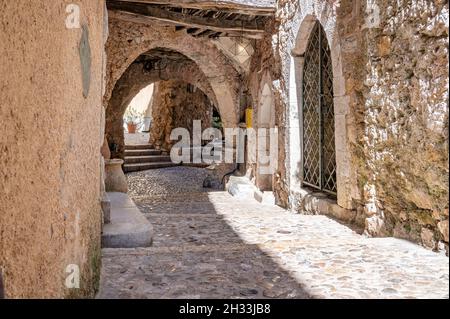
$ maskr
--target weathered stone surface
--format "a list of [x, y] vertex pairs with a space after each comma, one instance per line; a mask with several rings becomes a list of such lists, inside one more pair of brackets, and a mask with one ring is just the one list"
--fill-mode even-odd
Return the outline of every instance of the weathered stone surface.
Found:
[[[103, 142], [103, 129], [101, 125], [102, 106], [104, 15], [104, 1], [79, 0], [75, 3], [81, 8], [80, 19], [89, 29], [89, 43], [91, 52], [90, 71], [90, 94], [84, 98], [83, 91], [82, 70], [80, 64], [79, 45], [82, 34], [81, 28], [67, 29], [65, 22], [69, 15], [65, 9], [70, 2], [57, 0], [48, 2], [24, 1], [1, 1], [0, 18], [0, 117], [1, 121], [0, 148], [0, 267], [3, 271], [6, 298], [56, 298], [93, 296], [96, 288], [100, 262], [101, 199], [100, 186], [101, 146]], [[73, 263], [80, 267], [81, 289], [70, 290], [65, 287], [66, 267]]]
[[[370, 4], [349, 1], [336, 2], [316, 0], [280, 0], [276, 14], [280, 25], [274, 26], [276, 35], [257, 42], [247, 82], [257, 117], [262, 87], [268, 82], [273, 91], [276, 120], [280, 135], [279, 167], [274, 188], [278, 201], [284, 205], [301, 209], [302, 198], [295, 196], [301, 184], [301, 140], [298, 140], [302, 98], [302, 56], [308, 42], [310, 29], [316, 20], [320, 21], [326, 32], [332, 55], [336, 121], [335, 128], [338, 191], [337, 202], [341, 207], [360, 212], [367, 211], [366, 233], [376, 236], [394, 235], [421, 243], [426, 239], [430, 247], [429, 234], [421, 236], [423, 226], [432, 231], [435, 243], [442, 239], [436, 223], [449, 219], [444, 213], [448, 208], [448, 46], [448, 3], [444, 1], [427, 1], [423, 2], [401, 1], [397, 3], [385, 2]], [[377, 8], [366, 8], [371, 4]]]
[[155, 86], [152, 108], [153, 125], [151, 127], [149, 143], [157, 149], [163, 149], [169, 151], [177, 141], [169, 139], [173, 129], [178, 128], [185, 128], [190, 132], [191, 144], [193, 136], [193, 121], [197, 120], [201, 121], [201, 132], [211, 127], [213, 110], [213, 106], [210, 100], [202, 91], [196, 87], [192, 93], [187, 89], [193, 85], [187, 83], [175, 80], [158, 82]]
[[110, 223], [104, 225], [102, 236], [102, 248], [126, 248], [147, 247], [151, 246], [153, 238], [153, 228], [149, 221], [145, 218], [127, 194], [111, 192], [108, 195], [111, 205], [111, 218]]
[[449, 222], [450, 221], [447, 220], [439, 222], [437, 226], [443, 237], [444, 241], [448, 243], [449, 241]]
[[[437, 228], [438, 220], [433, 212], [448, 208], [448, 98], [448, 22], [445, 28], [445, 23], [448, 12], [448, 3], [437, 1], [424, 2], [419, 5], [413, 2], [405, 1], [399, 3], [379, 2], [380, 24], [375, 28], [366, 30], [367, 42], [367, 64], [365, 70], [365, 86], [362, 90], [365, 108], [363, 115], [366, 135], [364, 139], [364, 156], [361, 157], [359, 170], [361, 178], [375, 186], [378, 205], [383, 212], [383, 217], [387, 233], [392, 233], [393, 229], [403, 228], [405, 238], [421, 241], [426, 246], [433, 248], [439, 239]], [[396, 225], [407, 225], [407, 229]]]
[[237, 198], [244, 199], [251, 201], [255, 201], [254, 194], [257, 190], [256, 186], [245, 176], [231, 176], [225, 188], [232, 196]]
[[259, 191], [255, 191], [254, 195], [254, 199], [263, 204], [268, 205], [275, 205], [276, 203], [275, 198], [273, 192], [268, 191], [262, 192], [258, 190]]

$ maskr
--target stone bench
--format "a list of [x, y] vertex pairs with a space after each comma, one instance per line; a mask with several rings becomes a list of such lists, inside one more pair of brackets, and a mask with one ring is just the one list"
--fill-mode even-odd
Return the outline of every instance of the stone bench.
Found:
[[137, 207], [131, 198], [125, 193], [111, 192], [107, 193], [110, 203], [110, 223], [103, 225], [102, 242], [102, 248], [125, 248], [148, 247], [152, 245], [153, 234], [154, 234], [152, 225], [144, 216]]

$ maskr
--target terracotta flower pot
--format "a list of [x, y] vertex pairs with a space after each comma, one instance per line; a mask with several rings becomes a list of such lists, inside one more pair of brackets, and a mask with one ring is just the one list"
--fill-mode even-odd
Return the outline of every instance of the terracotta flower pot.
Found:
[[128, 193], [128, 188], [127, 181], [124, 173], [122, 169], [122, 165], [124, 161], [120, 159], [112, 159], [110, 160], [105, 160], [105, 190], [108, 192], [113, 192]]
[[134, 123], [127, 123], [128, 133], [131, 134], [135, 134], [137, 129], [137, 125]]

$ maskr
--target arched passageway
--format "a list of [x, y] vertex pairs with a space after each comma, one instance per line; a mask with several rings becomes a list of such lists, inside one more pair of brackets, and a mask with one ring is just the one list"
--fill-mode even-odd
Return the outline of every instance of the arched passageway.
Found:
[[207, 78], [199, 68], [196, 63], [180, 53], [165, 49], [160, 48], [149, 51], [142, 55], [134, 62], [130, 66], [125, 72], [116, 84], [113, 91], [106, 110], [106, 135], [113, 157], [123, 157], [125, 145], [124, 141], [123, 122], [123, 115], [130, 102], [136, 95], [139, 91], [148, 85], [156, 82], [175, 79], [182, 82], [189, 83], [196, 87], [204, 93], [214, 105], [218, 105], [217, 99]]
[[[0, 1], [0, 118], [2, 129], [0, 143], [0, 298], [92, 298], [100, 291], [100, 298], [312, 298], [448, 298], [449, 254], [448, 171], [448, 1], [390, 1], [276, 0], [148, 0]], [[255, 188], [253, 150], [246, 176], [238, 176], [244, 165], [190, 167], [159, 150], [145, 149], [151, 145], [129, 145], [129, 165], [111, 157], [104, 139], [105, 109], [108, 105], [108, 124], [113, 141], [122, 129], [122, 110], [143, 85], [172, 81], [161, 107], [176, 100], [175, 95], [195, 94], [220, 112], [212, 112], [218, 128], [271, 127], [273, 108], [280, 131], [279, 169], [271, 183], [279, 205], [299, 204], [293, 213], [273, 204]], [[202, 149], [223, 148], [220, 139], [207, 132], [197, 140], [215, 139]], [[183, 314], [198, 312], [217, 312], [210, 306], [193, 307], [189, 302]], [[363, 237], [325, 214], [363, 228]], [[185, 127], [193, 113], [188, 105], [179, 117]], [[261, 188], [269, 188], [271, 180], [256, 176]], [[224, 143], [231, 155], [243, 153]], [[230, 173], [227, 191], [220, 188]], [[181, 315], [183, 307], [168, 309]], [[337, 193], [337, 201], [323, 193]], [[262, 312], [276, 314], [265, 306]], [[266, 154], [267, 144], [259, 149]]]
[[[110, 36], [107, 43], [108, 65], [109, 71], [107, 81], [105, 97], [105, 105], [109, 107], [109, 100], [113, 98], [113, 90], [116, 90], [117, 82], [127, 77], [125, 73], [137, 60], [148, 53], [162, 48], [167, 52], [175, 52], [182, 55], [195, 64], [197, 69], [194, 73], [202, 73], [209, 85], [209, 89], [196, 85], [210, 97], [220, 112], [225, 127], [236, 127], [239, 121], [240, 101], [240, 93], [242, 89], [239, 72], [234, 68], [229, 59], [208, 38], [194, 37], [185, 32], [177, 32], [174, 27], [160, 25], [156, 23], [136, 24], [118, 19], [110, 18]], [[185, 68], [178, 73], [182, 80], [192, 72], [193, 68]], [[194, 81], [184, 81], [195, 84]]]

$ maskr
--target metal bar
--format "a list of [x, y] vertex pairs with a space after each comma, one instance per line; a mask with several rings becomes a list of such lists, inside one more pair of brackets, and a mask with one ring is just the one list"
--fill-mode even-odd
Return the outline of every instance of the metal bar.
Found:
[[[320, 189], [324, 190], [323, 189], [324, 184], [323, 169], [324, 165], [323, 152], [324, 139], [323, 126], [324, 125], [323, 120], [323, 86], [322, 61], [323, 57], [322, 50], [322, 33], [319, 25], [317, 25], [316, 29], [319, 34], [319, 92], [319, 146], [319, 162], [320, 168], [319, 170], [320, 174], [319, 183]], [[318, 24], [320, 23], [318, 22], [315, 23]]]
[[304, 181], [303, 180], [303, 185], [305, 185], [316, 189], [321, 191], [321, 188], [318, 186], [308, 182]]
[[325, 193], [335, 196], [337, 196], [337, 193], [326, 189], [321, 190]]
[[329, 190], [323, 189], [322, 189], [316, 185], [309, 183], [304, 181], [303, 184], [304, 185], [305, 185], [318, 190], [325, 193], [335, 196], [337, 196], [337, 193]]

